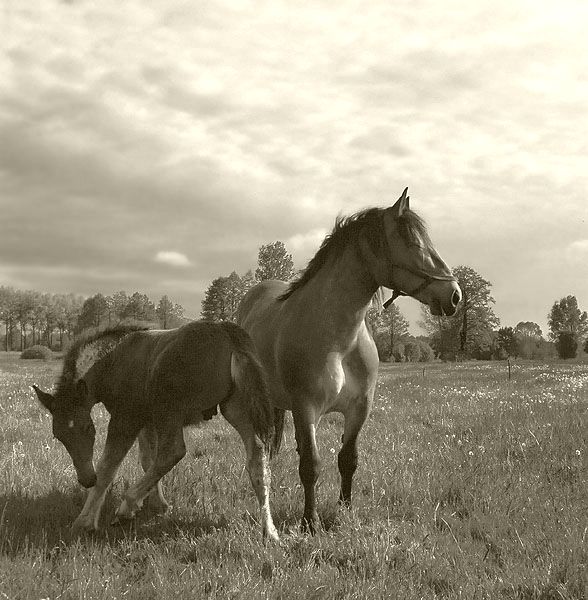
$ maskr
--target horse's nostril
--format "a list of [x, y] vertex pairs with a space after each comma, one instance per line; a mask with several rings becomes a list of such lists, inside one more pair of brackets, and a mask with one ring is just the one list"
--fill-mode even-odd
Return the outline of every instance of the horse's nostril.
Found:
[[456, 307], [459, 303], [461, 299], [461, 297], [460, 293], [456, 290], [452, 295], [452, 297], [451, 299], [453, 307]]

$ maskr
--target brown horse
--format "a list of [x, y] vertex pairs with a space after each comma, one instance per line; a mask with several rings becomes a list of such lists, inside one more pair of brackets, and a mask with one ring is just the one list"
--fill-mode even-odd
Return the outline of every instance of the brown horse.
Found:
[[250, 290], [240, 305], [237, 320], [251, 335], [268, 374], [276, 421], [274, 451], [279, 450], [285, 410], [292, 410], [299, 457], [299, 473], [304, 489], [305, 503], [302, 525], [313, 531], [320, 525], [316, 506], [315, 485], [320, 471], [320, 459], [316, 441], [316, 427], [324, 413], [336, 411], [344, 414], [344, 429], [338, 465], [341, 476], [340, 502], [350, 505], [352, 480], [358, 462], [357, 437], [370, 411], [375, 389], [379, 362], [375, 344], [364, 320], [372, 298], [381, 285], [394, 290], [393, 298], [399, 295], [409, 295], [428, 305], [434, 315], [453, 315], [461, 298], [461, 291], [449, 269], [432, 245], [422, 219], [409, 209], [409, 199], [405, 190], [400, 199], [389, 209], [369, 209], [347, 218], [340, 218], [302, 275], [290, 284], [279, 281], [264, 281]]
[[[157, 510], [165, 510], [168, 506], [162, 494], [160, 480], [186, 454], [182, 427], [213, 417], [218, 405], [225, 419], [239, 432], [245, 446], [249, 475], [260, 506], [263, 536], [278, 539], [269, 508], [270, 475], [266, 450], [273, 431], [273, 417], [264, 373], [248, 334], [235, 324], [194, 322], [174, 330], [140, 330], [135, 327], [116, 327], [82, 339], [73, 345], [65, 357], [63, 370], [54, 395], [33, 387], [40, 401], [52, 413], [53, 433], [64, 445], [71, 457], [80, 483], [90, 490], [84, 507], [73, 528], [87, 530], [97, 529], [100, 512], [107, 491], [122, 460], [138, 436], [141, 465], [145, 472], [142, 478], [128, 490], [117, 512], [116, 520], [132, 518], [145, 499]], [[104, 451], [96, 471], [92, 463], [95, 431], [90, 412], [93, 404], [103, 402], [111, 415]]]

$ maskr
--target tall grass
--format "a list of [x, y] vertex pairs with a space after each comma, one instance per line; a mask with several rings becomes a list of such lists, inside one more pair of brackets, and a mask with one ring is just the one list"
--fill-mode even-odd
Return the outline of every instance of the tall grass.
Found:
[[[273, 463], [272, 510], [283, 540], [280, 546], [262, 545], [256, 503], [243, 467], [244, 451], [236, 433], [220, 417], [187, 433], [188, 455], [163, 481], [172, 509], [166, 516], [140, 514], [136, 522], [123, 528], [108, 526], [123, 490], [140, 475], [134, 450], [123, 465], [106, 506], [101, 533], [74, 539], [68, 530], [83, 505], [85, 494], [75, 483], [75, 475], [65, 450], [51, 437], [50, 420], [37, 403], [29, 387], [34, 382], [49, 389], [59, 369], [59, 362], [22, 362], [12, 355], [0, 361], [0, 599], [149, 598], [425, 598], [588, 599], [588, 365], [516, 363], [510, 382], [503, 363], [427, 366], [383, 365], [373, 412], [362, 433], [360, 466], [354, 481], [353, 509], [349, 512], [336, 509], [339, 481], [336, 465], [342, 420], [338, 414], [324, 417], [318, 433], [324, 469], [319, 484], [319, 511], [326, 529], [312, 538], [299, 533], [298, 525], [303, 503], [291, 426], [281, 453]], [[107, 414], [97, 406], [98, 450], [103, 443]]]

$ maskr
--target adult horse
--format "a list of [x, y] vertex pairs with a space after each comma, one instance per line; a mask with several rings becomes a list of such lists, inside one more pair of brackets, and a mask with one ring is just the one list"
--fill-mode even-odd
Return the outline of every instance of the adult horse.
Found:
[[[249, 475], [260, 506], [263, 535], [278, 539], [269, 508], [269, 489], [270, 477], [266, 450], [273, 430], [272, 407], [268, 396], [265, 375], [247, 333], [233, 323], [220, 324], [194, 322], [174, 330], [141, 330], [135, 327], [116, 327], [81, 339], [67, 352], [55, 395], [33, 387], [40, 401], [51, 413], [54, 436], [62, 442], [72, 459], [80, 483], [90, 490], [82, 511], [74, 523], [74, 529], [97, 530], [100, 512], [107, 491], [121, 462], [138, 436], [141, 465], [145, 471], [142, 478], [128, 490], [117, 512], [116, 520], [133, 517], [147, 496], [154, 509], [165, 510], [168, 506], [162, 494], [160, 480], [186, 454], [182, 427], [213, 417], [218, 405], [225, 419], [239, 432], [245, 446]], [[95, 430], [91, 415], [91, 406], [101, 401], [111, 414], [104, 451], [96, 471], [93, 464]]]
[[341, 476], [340, 502], [350, 506], [352, 480], [358, 461], [357, 438], [370, 410], [375, 390], [379, 362], [375, 344], [364, 320], [373, 296], [381, 285], [394, 290], [393, 297], [409, 295], [428, 305], [434, 315], [453, 315], [461, 298], [461, 291], [450, 270], [433, 247], [422, 219], [409, 209], [409, 200], [406, 188], [398, 201], [388, 209], [372, 208], [346, 218], [340, 218], [302, 274], [290, 284], [279, 281], [264, 281], [250, 290], [239, 307], [237, 321], [251, 335], [268, 374], [275, 415], [274, 451], [279, 450], [285, 410], [292, 411], [299, 458], [299, 475], [304, 488], [305, 503], [302, 524], [313, 532], [320, 524], [316, 506], [315, 485], [320, 471], [320, 460], [316, 439], [316, 428], [323, 414], [335, 411], [344, 414], [344, 428], [338, 465]]

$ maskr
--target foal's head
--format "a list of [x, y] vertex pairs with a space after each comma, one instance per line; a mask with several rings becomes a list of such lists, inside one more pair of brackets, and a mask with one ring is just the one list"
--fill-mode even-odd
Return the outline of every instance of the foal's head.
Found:
[[360, 240], [360, 246], [365, 261], [377, 284], [394, 290], [394, 297], [401, 295], [409, 295], [429, 306], [433, 315], [454, 315], [461, 298], [461, 291], [449, 268], [435, 249], [427, 233], [424, 221], [409, 208], [409, 199], [406, 188], [402, 195], [392, 207], [380, 211], [380, 230], [378, 235], [371, 227], [366, 227]]
[[91, 416], [92, 403], [88, 402], [88, 395], [86, 385], [83, 379], [79, 379], [78, 381], [67, 386], [61, 386], [55, 394], [44, 392], [36, 386], [32, 386], [40, 402], [48, 409], [52, 416], [52, 425], [53, 435], [64, 445], [72, 460], [77, 473], [78, 482], [87, 489], [96, 484], [96, 475], [93, 464], [93, 450], [95, 438], [95, 428]]

